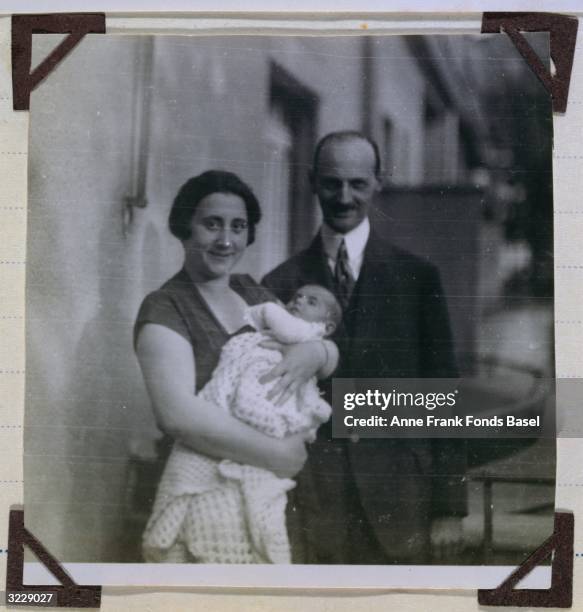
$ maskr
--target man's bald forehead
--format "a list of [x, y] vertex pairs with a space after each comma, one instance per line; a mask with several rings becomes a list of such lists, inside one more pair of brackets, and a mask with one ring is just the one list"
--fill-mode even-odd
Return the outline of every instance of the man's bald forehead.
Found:
[[330, 164], [322, 163], [322, 159], [334, 146], [354, 143], [360, 145], [358, 148], [363, 152], [368, 149], [370, 151], [372, 162], [374, 166], [374, 173], [379, 176], [381, 168], [380, 155], [378, 146], [375, 142], [359, 132], [355, 131], [343, 131], [331, 133], [322, 138], [317, 145], [314, 154], [313, 169], [316, 174], [320, 168]]

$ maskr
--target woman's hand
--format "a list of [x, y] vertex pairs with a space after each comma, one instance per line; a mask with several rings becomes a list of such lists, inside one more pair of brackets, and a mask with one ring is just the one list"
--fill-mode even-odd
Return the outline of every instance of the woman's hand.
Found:
[[292, 476], [300, 470], [306, 459], [305, 440], [310, 439], [310, 431], [295, 435], [283, 440], [268, 436], [251, 427], [225, 411], [219, 410], [192, 392], [195, 387], [195, 365], [191, 345], [179, 334], [162, 326], [148, 323], [140, 332], [137, 342], [137, 354], [159, 427], [170, 436], [194, 451], [219, 459], [226, 459], [267, 469], [286, 477]]
[[277, 451], [273, 457], [273, 464], [269, 469], [277, 476], [281, 478], [293, 478], [302, 468], [307, 458], [306, 442], [312, 442], [315, 437], [315, 429], [309, 431], [291, 435], [277, 441]]
[[267, 395], [268, 399], [279, 405], [284, 404], [297, 390], [301, 385], [319, 373], [327, 364], [329, 357], [327, 348], [320, 340], [288, 345], [280, 343], [275, 340], [265, 340], [259, 344], [264, 348], [280, 351], [283, 356], [282, 361], [269, 372], [260, 378], [259, 382], [263, 384], [279, 379]]

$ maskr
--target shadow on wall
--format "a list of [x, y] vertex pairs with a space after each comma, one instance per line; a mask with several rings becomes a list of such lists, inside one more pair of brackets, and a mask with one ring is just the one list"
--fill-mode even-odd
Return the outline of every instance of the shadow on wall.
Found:
[[[122, 557], [121, 540], [125, 518], [127, 479], [127, 463], [130, 444], [141, 438], [152, 438], [154, 434], [153, 415], [133, 347], [133, 325], [139, 304], [148, 292], [161, 284], [162, 268], [160, 241], [157, 229], [151, 224], [134, 228], [134, 234], [127, 239], [119, 238], [119, 228], [112, 234], [110, 224], [106, 222], [99, 236], [99, 256], [98, 301], [95, 316], [86, 323], [76, 349], [70, 389], [75, 399], [79, 422], [95, 422], [97, 411], [99, 424], [96, 428], [79, 426], [78, 435], [72, 430], [67, 451], [74, 469], [74, 491], [84, 491], [83, 495], [74, 495], [71, 506], [76, 509], [73, 525], [80, 538], [87, 541], [77, 544], [86, 560], [88, 549], [101, 561], [113, 561]], [[112, 210], [106, 218], [118, 221], [117, 210]]]

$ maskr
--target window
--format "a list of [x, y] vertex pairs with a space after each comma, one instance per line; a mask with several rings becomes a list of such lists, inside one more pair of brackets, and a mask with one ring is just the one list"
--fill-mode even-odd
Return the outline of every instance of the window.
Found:
[[[309, 180], [309, 171], [311, 167], [313, 151], [315, 146], [318, 100], [315, 94], [287, 71], [273, 62], [271, 67], [270, 84], [269, 116], [267, 121], [266, 138], [269, 147], [273, 154], [269, 164], [266, 183], [271, 191], [269, 197], [269, 214], [275, 230], [273, 242], [280, 241], [280, 247], [274, 244], [270, 253], [280, 261], [307, 245], [312, 236], [317, 220], [317, 209], [314, 205]], [[271, 259], [271, 268], [276, 263], [275, 259]]]

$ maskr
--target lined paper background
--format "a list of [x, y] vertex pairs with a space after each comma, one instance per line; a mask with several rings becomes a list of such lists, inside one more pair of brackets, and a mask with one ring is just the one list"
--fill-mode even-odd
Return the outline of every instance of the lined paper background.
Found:
[[[1, 17], [0, 22], [0, 582], [2, 591], [5, 579], [8, 517], [9, 507], [22, 504], [22, 430], [24, 403], [24, 302], [28, 121], [28, 112], [12, 112], [10, 53], [10, 17]], [[575, 56], [568, 110], [565, 116], [555, 116], [554, 176], [556, 324], [556, 365], [558, 377], [583, 377], [583, 157], [583, 39], [580, 34]], [[187, 608], [221, 610], [347, 610], [351, 611], [385, 609], [414, 610], [424, 609], [457, 611], [478, 609], [475, 592], [363, 594], [356, 595], [315, 593], [311, 595], [260, 593], [241, 590], [227, 594], [209, 591], [155, 593], [145, 590], [124, 590], [106, 589], [102, 606], [104, 610], [178, 610]], [[578, 523], [583, 520], [583, 439], [565, 438], [558, 441], [557, 509], [573, 511], [576, 516], [574, 602], [583, 601], [583, 531]], [[107, 18], [108, 32], [157, 30], [186, 32], [196, 24], [186, 19], [163, 21], [140, 18]], [[464, 19], [439, 22], [439, 31], [479, 32], [479, 20]], [[428, 31], [428, 22], [399, 21], [398, 30], [410, 29]], [[222, 19], [218, 25], [223, 31], [234, 23]], [[382, 29], [397, 29], [395, 25], [387, 24]]]

